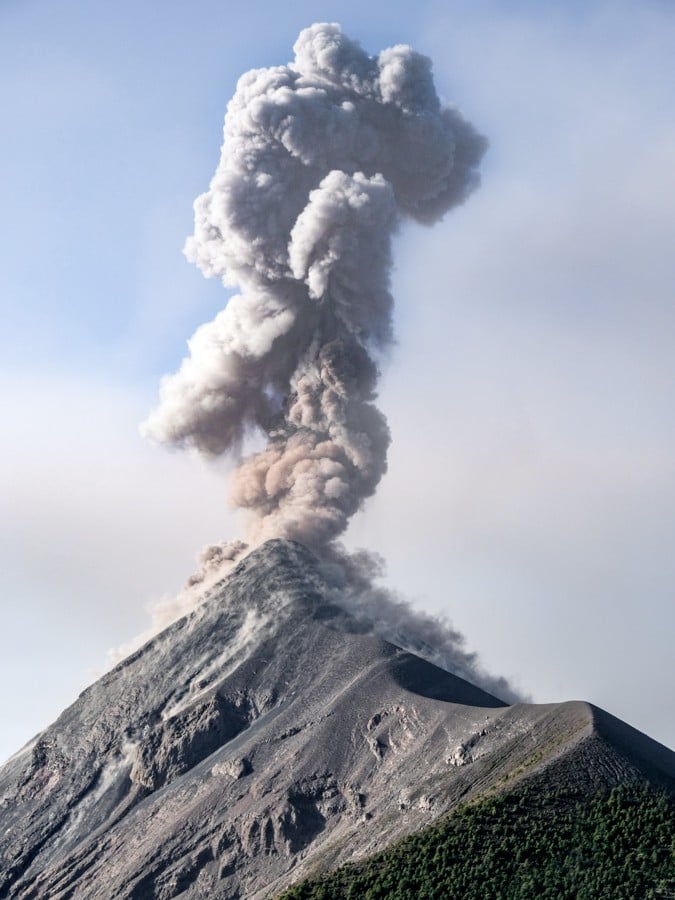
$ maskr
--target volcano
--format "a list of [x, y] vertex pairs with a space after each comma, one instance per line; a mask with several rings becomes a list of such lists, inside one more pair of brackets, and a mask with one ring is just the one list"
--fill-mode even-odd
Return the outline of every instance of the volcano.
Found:
[[675, 789], [675, 754], [623, 722], [585, 702], [509, 705], [482, 689], [382, 639], [342, 608], [319, 560], [301, 544], [276, 539], [251, 552], [229, 576], [209, 589], [202, 603], [88, 688], [54, 723], [8, 761], [0, 771], [0, 896], [16, 898], [271, 898], [304, 877], [369, 856], [438, 819], [459, 804], [525, 781], [570, 786], [582, 792], [629, 782], [645, 782]]

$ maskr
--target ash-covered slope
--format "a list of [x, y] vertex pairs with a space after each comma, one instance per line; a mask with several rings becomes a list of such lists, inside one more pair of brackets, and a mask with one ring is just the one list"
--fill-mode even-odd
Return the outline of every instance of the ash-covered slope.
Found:
[[74, 898], [269, 897], [303, 876], [370, 853], [431, 821], [459, 801], [534, 774], [595, 786], [644, 776], [667, 782], [675, 776], [675, 754], [586, 703], [508, 706], [484, 691], [368, 633], [329, 599], [317, 560], [301, 545], [275, 540], [249, 555], [194, 613], [177, 622], [93, 685], [51, 726], [0, 770], [0, 897]]

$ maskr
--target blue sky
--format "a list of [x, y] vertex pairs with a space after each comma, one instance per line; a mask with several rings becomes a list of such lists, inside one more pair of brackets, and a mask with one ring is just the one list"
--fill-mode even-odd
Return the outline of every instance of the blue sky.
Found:
[[5, 645], [0, 663], [0, 757], [6, 756], [52, 719], [105, 664], [106, 652], [147, 626], [146, 605], [180, 588], [204, 543], [237, 536], [240, 526], [225, 504], [227, 466], [210, 467], [144, 444], [136, 429], [156, 399], [159, 376], [176, 368], [192, 330], [222, 307], [227, 294], [184, 260], [180, 249], [192, 226], [192, 199], [205, 189], [217, 162], [225, 107], [240, 74], [248, 68], [287, 62], [299, 29], [314, 21], [338, 21], [372, 53], [400, 41], [432, 56], [439, 93], [459, 106], [490, 140], [480, 191], [435, 229], [407, 226], [396, 240], [397, 345], [384, 372], [380, 402], [394, 432], [389, 471], [376, 496], [351, 527], [350, 542], [381, 551], [389, 562], [389, 581], [424, 608], [447, 613], [492, 670], [511, 677], [537, 701], [588, 698], [670, 745], [675, 745], [673, 687], [675, 466], [673, 312], [675, 199], [673, 122], [675, 10], [659, 2], [560, 4], [466, 2], [249, 4], [128, 2], [5, 0], [0, 8], [0, 93], [4, 132], [0, 147], [2, 355], [2, 566]]

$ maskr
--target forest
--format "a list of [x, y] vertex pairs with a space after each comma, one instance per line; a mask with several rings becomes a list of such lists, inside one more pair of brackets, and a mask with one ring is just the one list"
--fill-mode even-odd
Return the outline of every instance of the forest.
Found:
[[540, 900], [630, 900], [675, 897], [675, 799], [671, 796], [647, 786], [629, 785], [601, 792], [587, 799], [566, 791], [542, 793], [525, 788], [461, 806], [448, 816], [361, 863], [344, 865], [335, 871], [293, 886], [282, 895], [283, 900], [332, 900], [336, 898], [404, 900], [453, 900], [523, 900], [533, 898]]

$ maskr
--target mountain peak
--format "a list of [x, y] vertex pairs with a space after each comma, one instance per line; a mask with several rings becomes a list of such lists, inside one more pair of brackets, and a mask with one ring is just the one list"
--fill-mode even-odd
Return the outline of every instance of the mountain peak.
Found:
[[[486, 691], [378, 637], [333, 601], [336, 596], [319, 561], [302, 545], [280, 540], [261, 545], [206, 594], [204, 602], [92, 685], [55, 722], [1, 769], [0, 896], [27, 897], [267, 897], [303, 872], [373, 850], [441, 815], [459, 801], [500, 783], [564, 763], [567, 779], [630, 777], [675, 777], [674, 754], [584, 703], [509, 706]], [[575, 755], [583, 752], [603, 764], [574, 767]]]

